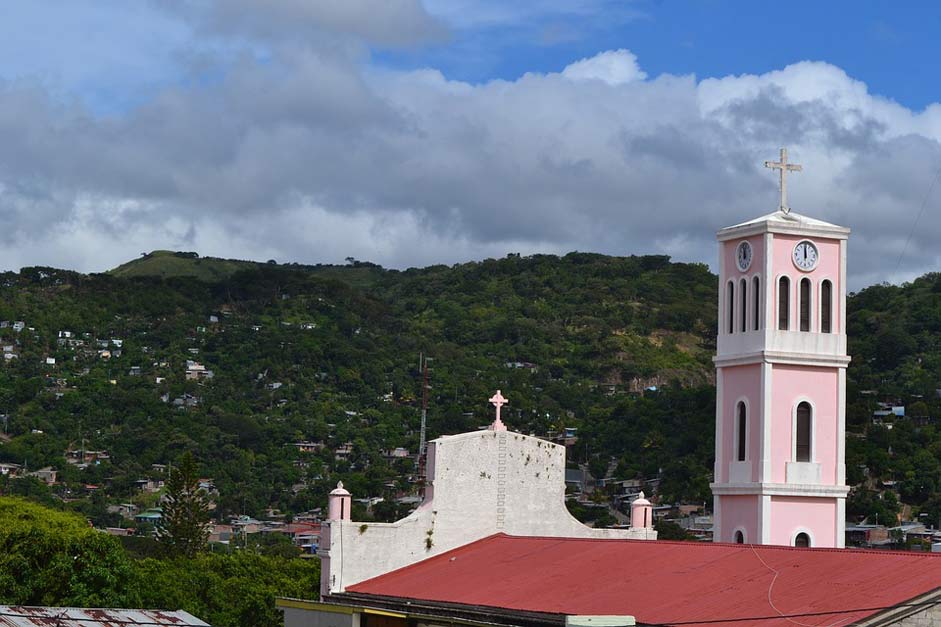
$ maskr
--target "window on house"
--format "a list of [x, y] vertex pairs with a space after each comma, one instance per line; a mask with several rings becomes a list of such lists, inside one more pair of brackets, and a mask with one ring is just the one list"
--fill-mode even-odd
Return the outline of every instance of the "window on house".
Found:
[[744, 535], [742, 531], [739, 530], [735, 532], [734, 537], [734, 542], [737, 544], [744, 544]]
[[802, 532], [795, 537], [794, 546], [799, 547], [807, 548], [811, 546], [809, 534]]
[[737, 460], [741, 462], [746, 460], [746, 437], [747, 413], [745, 403], [740, 401], [737, 406]]
[[821, 285], [821, 332], [826, 333], [832, 333], [832, 328], [831, 316], [832, 314], [832, 283], [828, 280], [824, 280]]
[[790, 282], [788, 277], [781, 277], [779, 281], [778, 296], [778, 330], [789, 330], [789, 296]]
[[741, 322], [741, 331], [746, 333], [747, 329], [747, 281], [743, 278], [740, 282], [740, 287], [741, 293], [740, 297], [741, 303], [741, 310], [740, 314]]
[[812, 426], [812, 409], [808, 402], [804, 401], [798, 404], [796, 415], [796, 438], [795, 461], [800, 462], [811, 462]]
[[753, 314], [754, 322], [753, 326], [756, 331], [760, 329], [760, 279], [756, 275], [753, 279]]
[[734, 322], [735, 318], [734, 313], [735, 306], [734, 289], [734, 282], [729, 281], [728, 286], [728, 333], [734, 333]]
[[800, 331], [805, 332], [810, 331], [810, 304], [811, 284], [809, 278], [803, 278], [800, 282]]

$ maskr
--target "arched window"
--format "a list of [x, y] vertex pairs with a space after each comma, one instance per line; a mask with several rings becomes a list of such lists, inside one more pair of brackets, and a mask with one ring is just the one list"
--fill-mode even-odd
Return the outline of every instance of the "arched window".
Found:
[[821, 285], [821, 333], [832, 333], [832, 283], [828, 280], [824, 280]]
[[807, 533], [801, 532], [795, 537], [794, 546], [799, 547], [807, 548], [811, 546], [810, 538]]
[[812, 451], [812, 409], [810, 403], [804, 401], [798, 404], [796, 414], [796, 431], [795, 454], [795, 461], [800, 462], [810, 462]]
[[744, 535], [742, 531], [741, 530], [737, 530], [734, 534], [734, 542], [737, 544], [744, 544]]
[[734, 281], [729, 281], [727, 286], [728, 292], [728, 296], [727, 300], [728, 304], [728, 333], [734, 333], [734, 323], [735, 319], [734, 312], [735, 307], [734, 288]]
[[746, 279], [742, 278], [740, 284], [741, 296], [740, 294], [741, 308], [740, 316], [741, 320], [741, 331], [746, 333], [747, 329], [747, 284]]
[[811, 284], [809, 279], [805, 277], [800, 282], [800, 300], [799, 304], [800, 314], [800, 331], [805, 332], [810, 331], [811, 321]]
[[741, 462], [746, 460], [746, 440], [747, 418], [747, 412], [745, 403], [740, 401], [737, 405], [737, 460]]
[[788, 277], [782, 276], [779, 281], [778, 296], [778, 330], [789, 330], [789, 304], [790, 300], [789, 296], [790, 284]]
[[756, 331], [760, 329], [760, 304], [761, 300], [760, 293], [760, 280], [758, 276], [754, 276], [752, 284], [753, 294], [753, 314], [754, 322], [753, 326]]

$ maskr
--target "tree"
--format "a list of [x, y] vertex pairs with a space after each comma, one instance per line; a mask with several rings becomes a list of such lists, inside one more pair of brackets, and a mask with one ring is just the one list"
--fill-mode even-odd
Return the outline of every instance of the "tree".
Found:
[[163, 515], [157, 530], [157, 538], [166, 548], [169, 554], [176, 556], [192, 557], [206, 549], [209, 530], [209, 503], [206, 493], [199, 485], [199, 477], [196, 471], [196, 463], [191, 453], [185, 452], [176, 468], [171, 469], [166, 485], [167, 490], [163, 506]]
[[659, 540], [679, 540], [683, 541], [692, 539], [685, 529], [676, 523], [671, 521], [661, 519], [656, 522], [654, 527], [657, 532]]

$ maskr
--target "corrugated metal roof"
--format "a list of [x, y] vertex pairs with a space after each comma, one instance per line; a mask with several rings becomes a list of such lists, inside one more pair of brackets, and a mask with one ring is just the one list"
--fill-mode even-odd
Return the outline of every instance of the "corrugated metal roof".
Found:
[[[347, 588], [348, 592], [427, 601], [559, 614], [634, 615], [639, 623], [672, 623], [727, 619], [746, 619], [809, 614], [798, 621], [809, 626], [847, 625], [878, 612], [875, 608], [895, 606], [941, 587], [941, 554], [829, 549], [813, 549], [709, 543], [528, 537], [515, 537], [499, 534]], [[739, 621], [736, 627], [793, 627], [791, 619]]]
[[153, 627], [210, 627], [204, 622], [184, 611], [141, 610], [131, 609], [114, 609], [12, 606], [0, 605], [0, 626], [31, 627], [125, 627], [129, 625], [137, 625]]

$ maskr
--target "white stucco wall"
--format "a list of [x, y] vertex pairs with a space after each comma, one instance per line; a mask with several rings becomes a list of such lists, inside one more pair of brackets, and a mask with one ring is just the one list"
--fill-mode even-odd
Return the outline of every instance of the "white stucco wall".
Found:
[[500, 532], [521, 536], [536, 536], [657, 539], [654, 529], [613, 530], [587, 528], [570, 515], [565, 505], [565, 448], [534, 437], [507, 431], [482, 431], [443, 437], [430, 443], [428, 472], [429, 482], [424, 502], [415, 512], [395, 523], [363, 523], [348, 521], [330, 521], [320, 553], [323, 560], [322, 594], [342, 591], [348, 586]]

